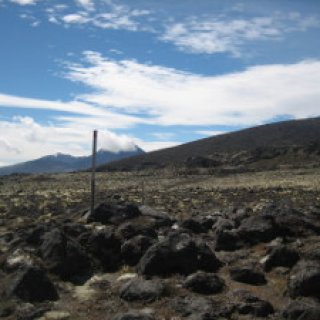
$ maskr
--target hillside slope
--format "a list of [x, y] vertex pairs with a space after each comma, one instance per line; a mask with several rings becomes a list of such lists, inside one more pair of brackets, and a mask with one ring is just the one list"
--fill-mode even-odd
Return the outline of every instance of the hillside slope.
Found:
[[[10, 166], [0, 167], [0, 175], [6, 175], [14, 173], [50, 173], [67, 172], [88, 169], [91, 165], [92, 158], [91, 155], [78, 157], [59, 153], [58, 154], [45, 156], [38, 159], [33, 160], [25, 162]], [[143, 153], [145, 152], [137, 146], [136, 149], [132, 151], [122, 151], [117, 153], [108, 151], [102, 149], [97, 152], [97, 158], [96, 160], [98, 165], [121, 159]]]
[[217, 158], [219, 162], [229, 163], [237, 153], [243, 152], [248, 153], [244, 156], [249, 160], [253, 157], [257, 157], [257, 153], [271, 153], [267, 157], [272, 158], [272, 154], [277, 155], [287, 153], [291, 153], [290, 157], [293, 158], [300, 153], [304, 157], [308, 157], [310, 152], [318, 152], [320, 141], [320, 117], [307, 119], [286, 121], [258, 126], [251, 128], [207, 138], [188, 143], [174, 147], [148, 153], [122, 160], [110, 163], [99, 167], [98, 171], [113, 170], [126, 170], [164, 167], [170, 165], [175, 165], [188, 162], [191, 158], [206, 158], [213, 159]]

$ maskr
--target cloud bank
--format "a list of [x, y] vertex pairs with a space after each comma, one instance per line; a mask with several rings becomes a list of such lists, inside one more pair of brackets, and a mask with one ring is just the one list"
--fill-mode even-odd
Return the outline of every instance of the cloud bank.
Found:
[[130, 60], [124, 60], [118, 61], [106, 58], [95, 52], [85, 52], [87, 66], [69, 65], [68, 78], [74, 81], [83, 83], [92, 89], [91, 94], [79, 95], [77, 98], [85, 103], [97, 105], [101, 108], [112, 107], [117, 113], [128, 114], [138, 117], [142, 112], [146, 115], [144, 119], [146, 123], [166, 126], [171, 125], [224, 125], [245, 126], [259, 124], [284, 115], [294, 118], [310, 117], [319, 115], [320, 93], [318, 87], [318, 80], [320, 76], [320, 61], [304, 61], [294, 64], [280, 64], [251, 67], [244, 71], [220, 76], [207, 76], [183, 72], [179, 70], [159, 66], [143, 64]]
[[[41, 100], [0, 94], [0, 106], [7, 108], [24, 108], [60, 111], [60, 115], [52, 118], [52, 124], [42, 124], [29, 117], [16, 117], [12, 120], [0, 120], [0, 142], [2, 162], [20, 161], [59, 151], [74, 154], [84, 154], [90, 152], [91, 131], [97, 128], [101, 133], [101, 147], [114, 151], [129, 150], [136, 144], [147, 150], [151, 150], [176, 145], [178, 137], [173, 134], [177, 125], [192, 128], [197, 127], [196, 133], [205, 135], [221, 133], [207, 128], [216, 126], [243, 127], [261, 124], [282, 116], [300, 118], [319, 116], [320, 94], [318, 83], [320, 76], [320, 60], [302, 61], [295, 64], [280, 64], [255, 66], [240, 72], [218, 76], [207, 76], [184, 72], [180, 70], [154, 65], [144, 64], [131, 60], [115, 60], [107, 58], [96, 52], [84, 52], [84, 64], [68, 64], [66, 74], [67, 79], [85, 84], [89, 90], [88, 94], [75, 96], [75, 100], [66, 102]], [[133, 136], [118, 134], [110, 130], [135, 128], [140, 125], [157, 126], [149, 132], [149, 139], [143, 140]], [[160, 126], [168, 132], [159, 131]]]

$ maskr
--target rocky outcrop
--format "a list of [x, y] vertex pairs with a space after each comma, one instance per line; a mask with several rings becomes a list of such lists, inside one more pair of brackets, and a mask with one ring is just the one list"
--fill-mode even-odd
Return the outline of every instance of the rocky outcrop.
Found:
[[138, 271], [142, 274], [151, 276], [152, 275], [156, 275], [167, 276], [171, 274], [189, 274], [199, 270], [214, 272], [220, 268], [222, 264], [216, 256], [213, 251], [206, 243], [199, 239], [196, 240], [189, 235], [184, 233], [176, 233], [150, 247], [146, 252], [140, 261], [138, 267]]

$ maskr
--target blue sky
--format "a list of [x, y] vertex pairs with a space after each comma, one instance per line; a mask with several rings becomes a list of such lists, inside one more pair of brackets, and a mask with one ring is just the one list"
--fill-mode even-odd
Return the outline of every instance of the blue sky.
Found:
[[90, 153], [91, 130], [99, 129], [99, 147], [115, 151], [133, 149], [136, 144], [148, 151], [272, 121], [320, 116], [320, 37], [320, 0], [245, 0], [241, 1], [203, 0], [68, 0], [0, 0], [0, 166], [59, 152], [81, 155]]

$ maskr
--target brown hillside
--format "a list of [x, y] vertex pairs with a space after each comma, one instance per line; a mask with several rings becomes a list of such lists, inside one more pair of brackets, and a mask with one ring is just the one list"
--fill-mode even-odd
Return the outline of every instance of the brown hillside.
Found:
[[223, 154], [224, 153], [230, 154], [245, 151], [250, 152], [258, 149], [285, 148], [297, 146], [306, 147], [311, 144], [320, 144], [320, 117], [307, 119], [286, 121], [263, 125], [221, 135], [207, 138], [195, 141], [174, 147], [156, 151], [114, 162], [99, 167], [97, 171], [120, 170], [127, 170], [148, 168], [149, 167], [156, 168], [183, 163], [188, 159], [192, 157], [209, 157], [217, 153]]

